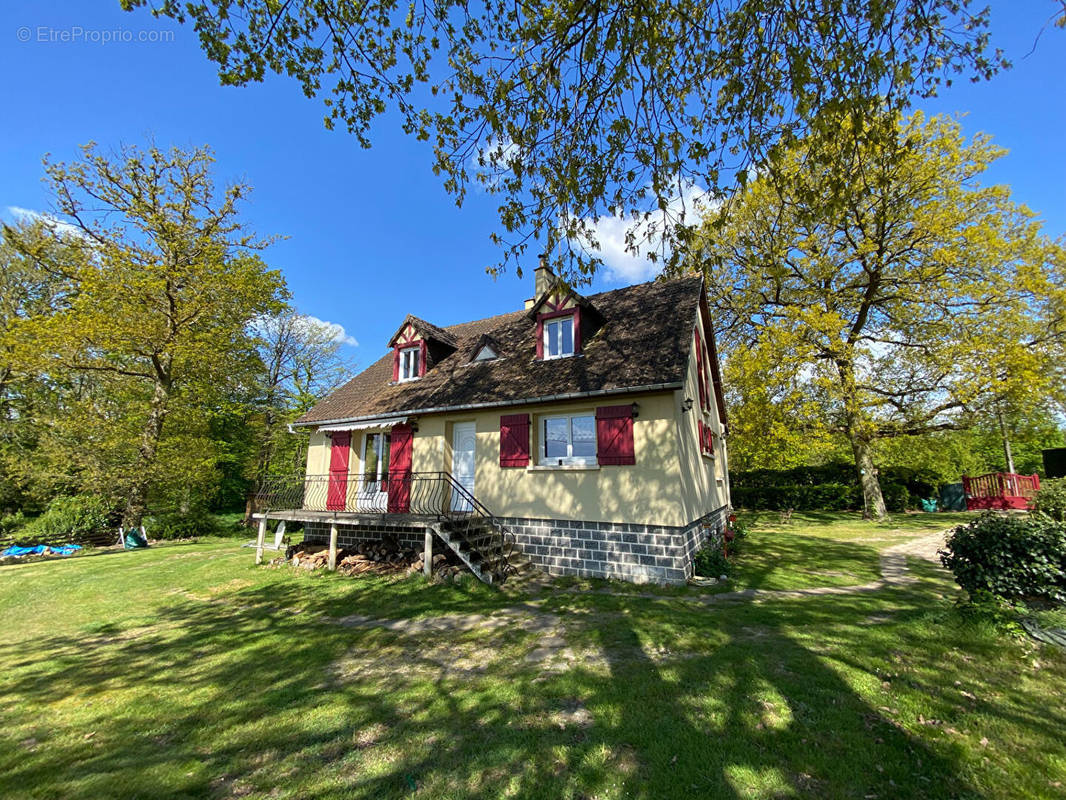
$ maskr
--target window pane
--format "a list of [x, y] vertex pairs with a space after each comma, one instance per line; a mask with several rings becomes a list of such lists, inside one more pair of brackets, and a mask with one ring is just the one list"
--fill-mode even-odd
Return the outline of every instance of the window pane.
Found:
[[379, 434], [366, 434], [363, 459], [363, 472], [368, 480], [375, 478], [377, 474], [378, 457], [377, 454], [377, 447], [375, 440]]
[[568, 419], [547, 419], [544, 423], [544, 453], [547, 458], [562, 458], [568, 456]]
[[402, 379], [406, 380], [418, 377], [419, 373], [419, 364], [420, 352], [418, 348], [408, 348], [401, 351], [401, 370], [400, 375]]
[[573, 343], [573, 317], [568, 317], [561, 320], [562, 345], [561, 354], [573, 354], [574, 350]]
[[596, 451], [595, 418], [591, 416], [572, 417], [573, 457], [595, 457]]
[[386, 433], [378, 434], [379, 442], [379, 462], [381, 465], [380, 477], [384, 477], [388, 470], [389, 465], [390, 447], [390, 434]]
[[546, 334], [546, 354], [549, 356], [555, 356], [559, 355], [559, 323], [557, 321], [548, 323], [545, 327]]

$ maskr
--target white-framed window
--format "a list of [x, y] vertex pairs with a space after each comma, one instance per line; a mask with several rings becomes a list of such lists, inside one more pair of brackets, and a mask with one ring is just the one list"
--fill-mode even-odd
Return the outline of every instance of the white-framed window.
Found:
[[417, 379], [420, 374], [420, 347], [415, 346], [401, 349], [400, 353], [399, 376], [399, 381], [407, 381]]
[[574, 355], [574, 316], [566, 316], [543, 321], [543, 358], [550, 359], [570, 356]]
[[539, 463], [543, 465], [596, 465], [597, 459], [596, 420], [592, 413], [543, 417], [540, 422]]

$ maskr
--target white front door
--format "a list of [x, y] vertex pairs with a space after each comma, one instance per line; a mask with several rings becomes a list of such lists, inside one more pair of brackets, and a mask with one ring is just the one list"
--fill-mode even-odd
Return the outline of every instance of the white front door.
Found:
[[[452, 474], [457, 483], [464, 487], [471, 497], [474, 495], [474, 484], [476, 439], [475, 422], [453, 424], [453, 451]], [[468, 499], [457, 491], [453, 491], [451, 505], [452, 511], [472, 511], [472, 506]]]

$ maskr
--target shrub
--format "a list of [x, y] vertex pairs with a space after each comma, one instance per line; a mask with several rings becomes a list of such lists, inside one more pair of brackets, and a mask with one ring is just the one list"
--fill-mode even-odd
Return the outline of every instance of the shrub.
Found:
[[1007, 599], [1041, 598], [1058, 602], [1066, 602], [1066, 525], [1043, 516], [1017, 517], [987, 513], [967, 525], [956, 528], [949, 537], [940, 558], [944, 566], [951, 570], [960, 586], [972, 597], [979, 597], [982, 591]]
[[27, 521], [21, 510], [11, 514], [5, 514], [0, 517], [0, 540], [5, 540], [16, 535], [20, 528], [24, 527]]
[[111, 509], [103, 499], [94, 495], [59, 496], [51, 501], [42, 515], [31, 521], [14, 535], [17, 541], [33, 544], [45, 544], [84, 541], [107, 531], [110, 525]]
[[694, 567], [697, 576], [718, 578], [723, 575], [728, 575], [731, 567], [720, 546], [705, 546], [696, 552], [694, 559]]
[[734, 506], [750, 509], [767, 510], [828, 511], [843, 511], [862, 507], [861, 489], [857, 486], [839, 483], [825, 483], [811, 485], [803, 484], [748, 487], [732, 487], [731, 492]]
[[881, 487], [882, 493], [886, 508], [889, 512], [900, 513], [905, 512], [910, 502], [910, 491], [906, 485], [901, 483], [882, 483]]
[[1035, 500], [1034, 510], [1058, 522], [1066, 522], [1066, 478], [1046, 481], [1037, 493]]
[[191, 509], [184, 512], [172, 511], [154, 514], [145, 518], [144, 525], [148, 536], [153, 539], [181, 539], [215, 535], [221, 531], [219, 521], [214, 514], [198, 509]]

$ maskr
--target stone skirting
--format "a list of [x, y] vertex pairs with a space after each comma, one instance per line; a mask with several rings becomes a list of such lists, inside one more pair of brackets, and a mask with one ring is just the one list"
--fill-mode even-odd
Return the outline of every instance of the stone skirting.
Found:
[[[338, 547], [343, 549], [354, 547], [360, 543], [369, 542], [378, 542], [387, 537], [394, 538], [401, 548], [421, 550], [424, 546], [425, 526], [397, 525], [380, 522], [338, 523]], [[330, 525], [326, 523], [304, 523], [304, 541], [310, 544], [329, 544]]]
[[506, 517], [500, 519], [515, 535], [518, 546], [535, 565], [554, 575], [575, 575], [585, 577], [618, 578], [635, 582], [682, 583], [693, 575], [693, 555], [708, 540], [721, 542], [729, 512], [728, 507], [724, 506], [683, 527]]
[[[639, 583], [682, 583], [693, 575], [693, 556], [706, 542], [721, 544], [730, 508], [724, 506], [685, 526], [661, 526], [583, 521], [502, 517], [499, 521], [515, 534], [517, 546], [534, 565], [553, 575], [574, 575], [583, 577], [616, 578]], [[351, 548], [362, 542], [375, 542], [387, 537], [393, 537], [401, 548], [420, 549], [424, 546], [425, 526], [414, 524], [392, 524], [376, 521], [338, 522], [338, 547]], [[326, 544], [329, 540], [329, 523], [309, 522], [304, 524], [304, 541], [314, 544]]]

